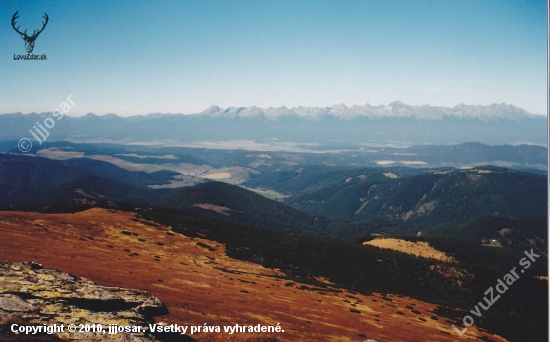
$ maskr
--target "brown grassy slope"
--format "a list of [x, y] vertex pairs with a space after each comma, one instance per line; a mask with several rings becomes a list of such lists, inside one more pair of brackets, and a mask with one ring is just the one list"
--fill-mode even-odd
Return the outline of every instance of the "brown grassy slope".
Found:
[[[432, 313], [436, 305], [406, 297], [356, 294], [334, 288], [330, 291], [299, 289], [300, 284], [277, 278], [281, 272], [258, 265], [229, 258], [222, 244], [204, 239], [191, 238], [173, 233], [167, 227], [135, 218], [134, 214], [94, 208], [90, 210], [73, 214], [49, 214], [10, 212], [0, 212], [0, 233], [2, 237], [0, 248], [0, 260], [40, 262], [47, 268], [53, 268], [90, 279], [102, 285], [132, 288], [148, 291], [167, 305], [170, 315], [157, 317], [157, 321], [187, 325], [216, 325], [281, 324], [285, 333], [270, 334], [282, 341], [362, 341], [368, 338], [380, 341], [448, 341], [486, 336], [494, 341], [505, 341], [500, 337], [481, 332], [472, 326], [461, 338], [450, 328], [450, 323]], [[226, 341], [230, 338], [222, 333], [217, 335], [205, 334], [193, 337], [200, 341], [221, 340]], [[243, 340], [251, 335], [232, 335], [232, 339]]]

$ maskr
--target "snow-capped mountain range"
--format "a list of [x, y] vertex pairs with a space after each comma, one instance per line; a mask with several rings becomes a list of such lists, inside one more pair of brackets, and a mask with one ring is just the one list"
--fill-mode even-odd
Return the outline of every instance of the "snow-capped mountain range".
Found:
[[288, 108], [284, 106], [276, 108], [272, 107], [267, 108], [251, 107], [232, 107], [225, 109], [216, 106], [212, 106], [197, 114], [215, 117], [260, 117], [268, 119], [276, 119], [285, 116], [295, 116], [305, 118], [319, 118], [325, 116], [332, 116], [343, 119], [350, 119], [361, 116], [373, 118], [397, 117], [405, 117], [429, 120], [437, 120], [447, 117], [478, 119], [486, 121], [497, 119], [519, 120], [527, 118], [533, 118], [541, 116], [532, 114], [521, 108], [505, 104], [493, 104], [486, 106], [460, 104], [454, 107], [428, 106], [430, 105], [412, 106], [396, 101], [386, 105], [373, 106], [368, 103], [362, 106], [347, 107], [343, 104], [335, 105], [331, 107], [301, 107]]
[[52, 127], [51, 113], [12, 114], [0, 115], [0, 141], [17, 140], [31, 135], [30, 129], [39, 123], [48, 128], [48, 141], [56, 140], [121, 142], [164, 142], [229, 141], [233, 140], [274, 141], [326, 144], [341, 141], [356, 144], [392, 144], [396, 142], [407, 144], [457, 144], [467, 142], [478, 142], [490, 145], [507, 144], [546, 144], [546, 116], [530, 114], [526, 110], [505, 104], [495, 104], [487, 106], [459, 105], [452, 108], [431, 106], [411, 106], [396, 101], [388, 105], [372, 106], [368, 104], [361, 106], [304, 107], [286, 108], [232, 107], [225, 109], [213, 106], [197, 114], [166, 114], [156, 113], [126, 117], [110, 114], [99, 116], [90, 113], [81, 117], [66, 116]]

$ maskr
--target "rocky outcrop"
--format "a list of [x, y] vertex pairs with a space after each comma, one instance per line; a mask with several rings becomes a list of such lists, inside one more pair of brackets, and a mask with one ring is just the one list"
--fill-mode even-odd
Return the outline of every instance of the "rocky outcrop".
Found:
[[[43, 269], [41, 265], [34, 263], [14, 263], [7, 261], [0, 263], [0, 321], [10, 325], [14, 322], [35, 326], [50, 326], [55, 324], [64, 326], [63, 332], [57, 332], [51, 335], [52, 340], [81, 341], [153, 341], [157, 340], [144, 329], [149, 323], [153, 323], [152, 316], [168, 313], [165, 307], [157, 298], [146, 292], [123, 288], [99, 286], [87, 279], [50, 269]], [[123, 327], [144, 327], [138, 332], [109, 334], [109, 325]], [[101, 324], [105, 332], [79, 331], [80, 324], [85, 325]], [[4, 326], [0, 334], [13, 334], [8, 326]], [[73, 323], [77, 328], [77, 332], [69, 332], [67, 327]], [[14, 339], [14, 336], [0, 336], [0, 340]]]

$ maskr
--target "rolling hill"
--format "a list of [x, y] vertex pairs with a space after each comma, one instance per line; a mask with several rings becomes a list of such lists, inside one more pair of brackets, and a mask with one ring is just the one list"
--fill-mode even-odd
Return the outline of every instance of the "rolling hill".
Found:
[[[85, 158], [71, 159], [63, 161], [48, 159], [36, 156], [24, 156], [0, 153], [0, 208], [9, 208], [13, 207], [26, 208], [37, 208], [37, 206], [58, 203], [59, 201], [73, 199], [77, 196], [92, 198], [97, 197], [105, 200], [134, 201], [139, 203], [155, 201], [173, 190], [152, 190], [146, 185], [167, 183], [175, 173], [170, 171], [160, 171], [152, 173], [125, 170], [109, 163]], [[88, 196], [75, 193], [78, 188], [84, 193], [88, 192]], [[98, 196], [89, 195], [94, 193]]]
[[72, 200], [81, 198], [108, 201], [142, 204], [149, 204], [154, 202], [174, 191], [174, 189], [154, 189], [130, 185], [95, 176], [85, 176], [62, 184], [48, 191], [47, 195], [42, 199], [42, 203], [50, 205], [68, 202]]

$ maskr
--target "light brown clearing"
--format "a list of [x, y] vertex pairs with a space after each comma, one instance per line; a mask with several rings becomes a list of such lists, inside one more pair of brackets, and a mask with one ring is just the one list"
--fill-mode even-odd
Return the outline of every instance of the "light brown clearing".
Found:
[[133, 157], [141, 159], [149, 158], [164, 159], [168, 159], [177, 160], [178, 158], [173, 155], [165, 155], [161, 156], [151, 155], [140, 155], [133, 153], [130, 153], [126, 154], [115, 154], [117, 155]]
[[376, 164], [379, 165], [390, 165], [396, 163], [395, 161], [389, 160], [379, 160], [381, 161], [376, 161]]
[[60, 160], [67, 160], [73, 158], [78, 158], [85, 157], [85, 156], [84, 152], [66, 151], [59, 150], [55, 148], [49, 148], [51, 149], [47, 149], [37, 150], [36, 155], [47, 158], [51, 159]]
[[[193, 238], [171, 232], [168, 227], [136, 218], [135, 214], [96, 208], [73, 214], [48, 214], [13, 212], [0, 212], [0, 232], [2, 236], [0, 247], [0, 260], [33, 261], [43, 264], [45, 268], [53, 268], [87, 278], [101, 285], [131, 288], [147, 291], [164, 302], [171, 314], [155, 318], [157, 322], [203, 325], [233, 325], [280, 324], [285, 332], [273, 336], [282, 341], [363, 341], [369, 339], [380, 341], [455, 341], [459, 339], [446, 319], [432, 313], [437, 305], [406, 297], [387, 294], [385, 298], [380, 294], [364, 295], [340, 289], [329, 283], [330, 279], [319, 278], [327, 283], [327, 289], [301, 288], [301, 284], [284, 277], [281, 271], [227, 257], [224, 244], [201, 238]], [[496, 341], [506, 341], [502, 338], [480, 330], [472, 325], [461, 338], [475, 340], [477, 336]], [[223, 334], [193, 335], [198, 341], [229, 341], [228, 336]], [[233, 341], [241, 341], [255, 336], [240, 334]], [[197, 244], [205, 244], [216, 249], [212, 251]], [[419, 313], [412, 312], [408, 307], [414, 307]]]
[[269, 189], [256, 188], [252, 188], [241, 186], [242, 187], [246, 189], [257, 193], [267, 198], [279, 201], [290, 196], [290, 195], [277, 192], [273, 190]]
[[205, 203], [201, 203], [199, 204], [194, 204], [193, 207], [197, 207], [202, 209], [211, 210], [224, 215], [229, 216], [229, 213], [227, 212], [234, 211], [231, 209], [226, 207], [220, 206]]
[[383, 172], [385, 173], [381, 173], [385, 176], [389, 178], [400, 178], [399, 176], [394, 173], [388, 172]]
[[400, 239], [386, 238], [376, 239], [369, 241], [363, 243], [363, 245], [369, 245], [378, 247], [383, 248], [395, 250], [401, 252], [415, 255], [420, 257], [429, 258], [440, 260], [446, 262], [452, 262], [455, 260], [453, 258], [448, 256], [444, 253], [433, 248], [426, 242], [412, 242]]
[[228, 172], [221, 172], [217, 173], [210, 173], [199, 176], [203, 178], [214, 179], [227, 179], [231, 178], [231, 174]]
[[425, 165], [428, 163], [421, 161], [402, 161], [398, 162], [404, 165]]
[[501, 243], [498, 241], [494, 240], [482, 240], [482, 246], [491, 247], [503, 247]]
[[257, 157], [259, 158], [272, 159], [272, 157], [270, 155], [266, 154], [258, 154]]

